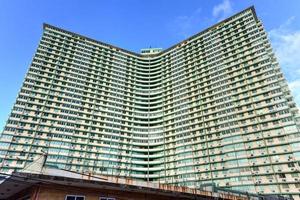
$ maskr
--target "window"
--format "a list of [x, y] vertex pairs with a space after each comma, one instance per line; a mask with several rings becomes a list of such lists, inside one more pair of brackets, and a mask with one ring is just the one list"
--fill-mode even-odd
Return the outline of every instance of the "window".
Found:
[[85, 196], [77, 195], [67, 195], [65, 199], [66, 200], [85, 200]]
[[279, 178], [286, 178], [285, 174], [281, 173], [283, 174], [279, 174]]
[[106, 197], [100, 197], [99, 200], [116, 200], [116, 198]]
[[282, 188], [287, 189], [289, 188], [289, 185], [288, 184], [284, 184], [283, 183]]

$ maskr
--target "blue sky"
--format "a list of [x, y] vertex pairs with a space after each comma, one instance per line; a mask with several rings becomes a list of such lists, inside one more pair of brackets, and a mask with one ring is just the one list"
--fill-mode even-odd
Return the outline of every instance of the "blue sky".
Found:
[[30, 0], [23, 1], [11, 0], [0, 0], [0, 122], [0, 131], [4, 126], [32, 59], [42, 33], [42, 24], [45, 22], [95, 39], [137, 52], [141, 49], [149, 46], [166, 48], [212, 25], [217, 22], [254, 4], [258, 15], [269, 34], [273, 46], [297, 103], [300, 104], [300, 0], [283, 1], [275, 0], [251, 0], [247, 1], [219, 0], [202, 1], [198, 0], [114, 0], [106, 1], [92, 0], [88, 1], [70, 0], [46, 0], [42, 1]]

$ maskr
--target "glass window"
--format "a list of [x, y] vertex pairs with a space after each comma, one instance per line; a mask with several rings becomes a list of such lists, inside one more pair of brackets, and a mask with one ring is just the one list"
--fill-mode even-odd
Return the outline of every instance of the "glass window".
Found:
[[85, 200], [85, 196], [77, 195], [67, 195], [65, 199], [66, 200]]
[[117, 200], [115, 198], [107, 197], [100, 197], [99, 200]]

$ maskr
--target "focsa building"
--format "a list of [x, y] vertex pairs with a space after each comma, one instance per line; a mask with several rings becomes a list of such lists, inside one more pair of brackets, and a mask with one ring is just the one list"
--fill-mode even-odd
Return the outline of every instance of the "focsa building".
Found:
[[210, 184], [215, 184], [219, 187], [264, 194], [277, 194], [299, 196], [300, 144], [299, 120], [298, 110], [277, 61], [261, 21], [257, 18], [254, 8], [251, 7], [167, 49], [144, 49], [139, 54], [46, 24], [43, 28], [43, 34], [3, 132], [0, 137], [0, 171], [4, 174], [19, 170], [43, 154], [47, 154], [46, 165], [77, 172], [123, 177], [178, 186], [197, 188]]

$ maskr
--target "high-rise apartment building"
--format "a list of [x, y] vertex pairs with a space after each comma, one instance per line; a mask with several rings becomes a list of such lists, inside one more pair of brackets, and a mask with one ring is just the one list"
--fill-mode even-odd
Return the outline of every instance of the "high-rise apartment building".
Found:
[[140, 54], [129, 51], [45, 24], [42, 37], [21, 89], [0, 139], [0, 172], [7, 173], [20, 169], [44, 153], [48, 154], [46, 164], [68, 170], [126, 177], [182, 186], [194, 187], [214, 183], [221, 187], [258, 193], [273, 194], [298, 195], [300, 191], [300, 137], [298, 111], [276, 59], [262, 24], [255, 14], [254, 8], [251, 7], [165, 50], [157, 49], [143, 49]]

